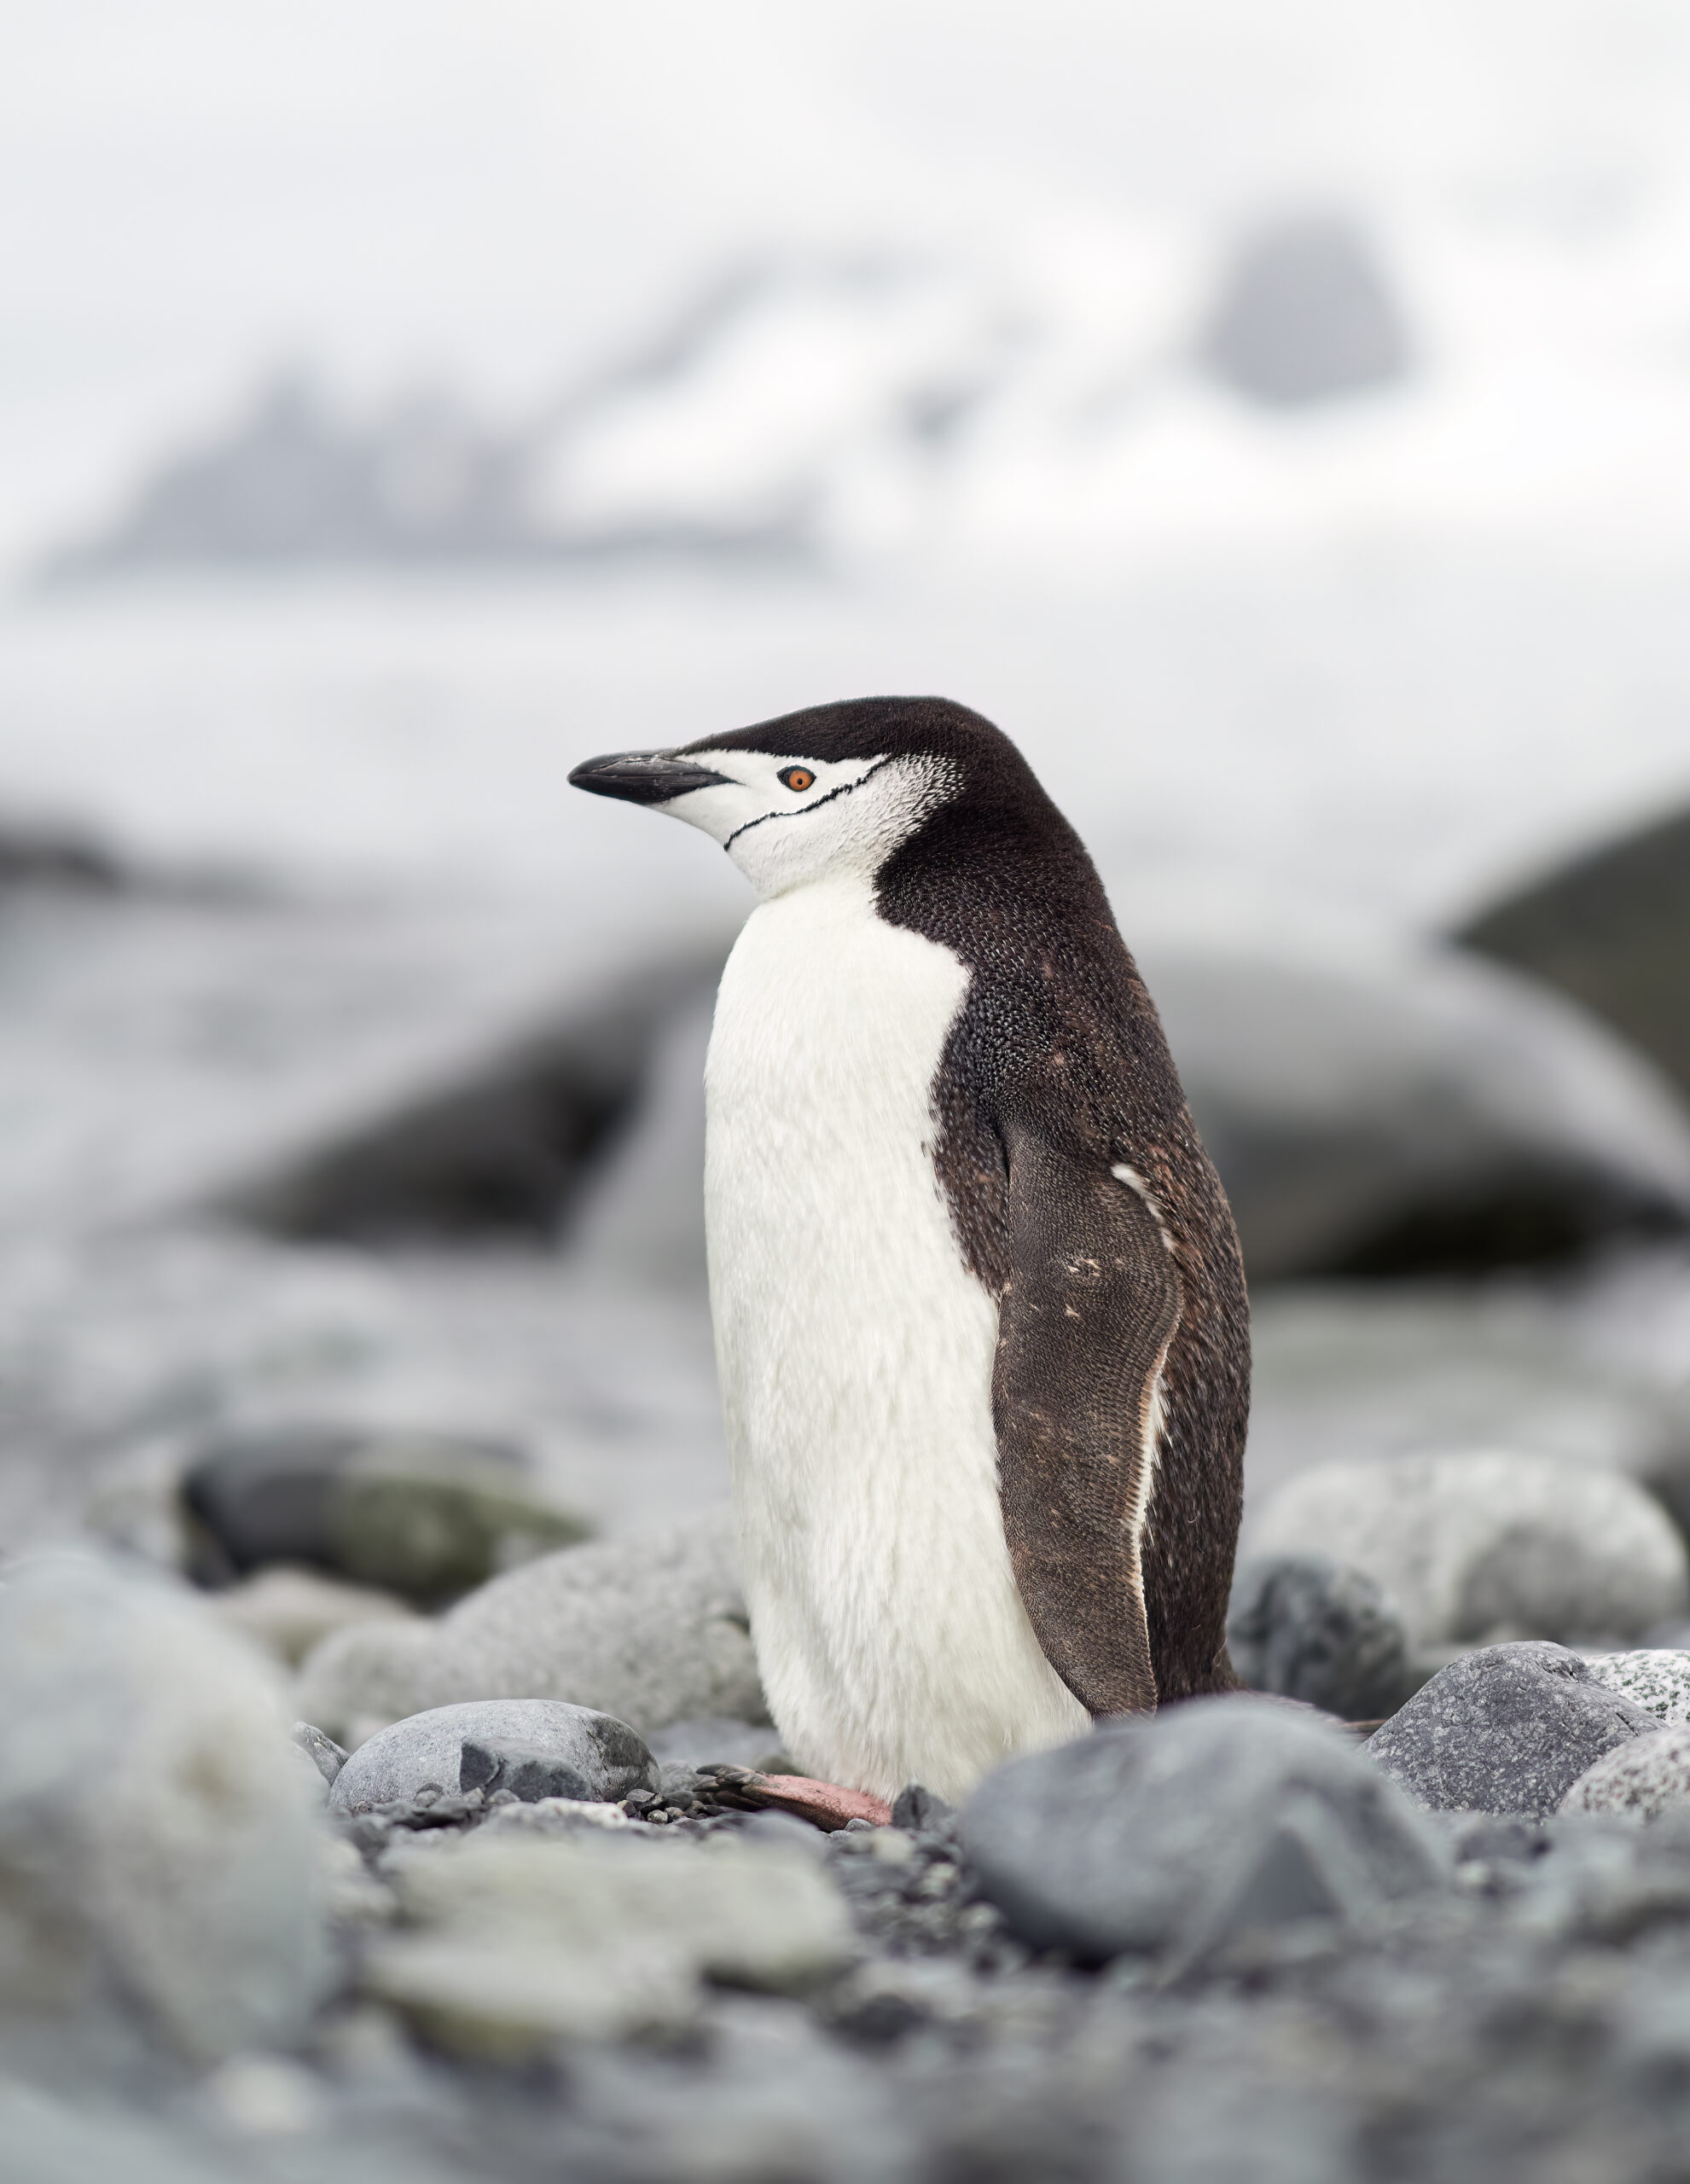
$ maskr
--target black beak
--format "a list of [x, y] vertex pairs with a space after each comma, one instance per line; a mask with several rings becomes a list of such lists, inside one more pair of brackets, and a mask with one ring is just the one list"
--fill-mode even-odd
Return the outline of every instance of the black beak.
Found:
[[723, 783], [729, 778], [686, 758], [659, 751], [614, 753], [592, 758], [577, 766], [567, 777], [571, 784], [587, 792], [642, 804], [659, 804], [696, 789]]

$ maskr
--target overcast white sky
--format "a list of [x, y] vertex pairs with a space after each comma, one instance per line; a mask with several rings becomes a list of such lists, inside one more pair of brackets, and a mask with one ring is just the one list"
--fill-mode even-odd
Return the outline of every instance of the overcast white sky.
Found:
[[231, 403], [272, 362], [305, 357], [355, 390], [436, 376], [489, 399], [526, 403], [579, 361], [610, 351], [723, 258], [774, 241], [961, 241], [1064, 207], [1139, 210], [1218, 224], [1265, 204], [1319, 199], [1463, 203], [1498, 218], [1598, 218], [1677, 183], [1690, 139], [1690, 9], [1668, 0], [653, 0], [617, 7], [539, 0], [0, 0], [0, 455], [15, 511], [80, 512], [148, 450]]

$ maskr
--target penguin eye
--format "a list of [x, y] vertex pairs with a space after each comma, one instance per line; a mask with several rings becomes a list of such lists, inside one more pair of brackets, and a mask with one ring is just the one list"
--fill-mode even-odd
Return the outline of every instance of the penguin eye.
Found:
[[777, 777], [788, 789], [796, 793], [804, 793], [814, 785], [816, 777], [813, 772], [804, 767], [794, 765], [783, 770]]

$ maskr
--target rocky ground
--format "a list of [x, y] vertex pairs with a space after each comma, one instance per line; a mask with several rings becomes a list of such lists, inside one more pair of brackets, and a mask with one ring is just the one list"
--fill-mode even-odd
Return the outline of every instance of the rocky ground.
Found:
[[[1197, 1702], [1003, 1768], [958, 1812], [912, 1786], [886, 1825], [822, 1828], [783, 1810], [772, 1731], [724, 1718], [649, 1731], [561, 1700], [472, 1701], [404, 1717], [347, 1755], [322, 1730], [286, 1724], [298, 1686], [183, 1587], [82, 1556], [17, 1565], [0, 1596], [0, 1850], [9, 1908], [0, 1979], [8, 2175], [60, 2184], [114, 2166], [139, 2179], [315, 2176], [664, 2179], [1659, 2179], [1682, 2174], [1690, 2056], [1690, 1652], [1660, 1647], [1590, 1658], [1542, 1641], [1466, 1652], [1370, 1737], [1315, 1710], [1263, 1694]], [[563, 1548], [519, 1574], [562, 1599], [592, 1548]]]

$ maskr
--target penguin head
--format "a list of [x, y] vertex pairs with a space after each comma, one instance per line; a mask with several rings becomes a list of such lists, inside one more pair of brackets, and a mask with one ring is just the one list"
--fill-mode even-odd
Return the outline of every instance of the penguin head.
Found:
[[941, 699], [872, 698], [820, 706], [667, 750], [610, 754], [579, 764], [568, 778], [585, 791], [654, 806], [700, 828], [718, 841], [764, 899], [815, 880], [837, 875], [873, 879], [892, 855], [929, 827], [938, 813], [964, 802], [985, 805], [1002, 801], [1005, 789], [1045, 802], [1030, 770], [1002, 732], [966, 708]]

